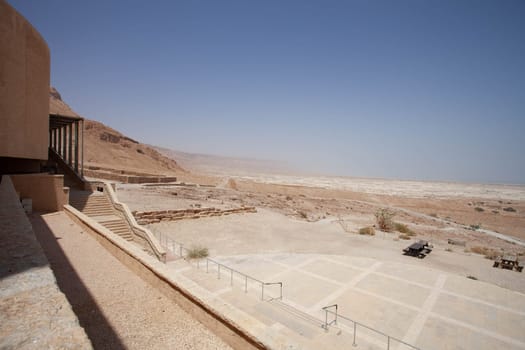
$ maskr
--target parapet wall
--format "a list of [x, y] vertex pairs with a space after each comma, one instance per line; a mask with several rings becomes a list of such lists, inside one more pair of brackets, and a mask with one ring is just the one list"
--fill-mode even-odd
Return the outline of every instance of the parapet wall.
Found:
[[50, 56], [48, 46], [42, 37], [31, 24], [4, 0], [0, 0], [0, 157], [19, 158], [38, 160], [46, 160], [48, 156], [49, 112]]
[[255, 207], [241, 207], [239, 208], [227, 209], [223, 210], [215, 208], [180, 209], [176, 210], [151, 211], [141, 212], [136, 211], [132, 213], [136, 219], [138, 224], [142, 225], [154, 223], [158, 223], [162, 221], [173, 221], [187, 219], [194, 219], [206, 217], [221, 216], [240, 213], [256, 213], [257, 211]]
[[53, 211], [62, 211], [64, 205], [69, 203], [69, 188], [64, 186], [64, 179], [63, 175], [54, 175], [42, 173], [35, 174], [10, 175], [13, 184], [16, 190], [20, 195], [21, 198], [31, 198], [33, 210], [46, 212]]

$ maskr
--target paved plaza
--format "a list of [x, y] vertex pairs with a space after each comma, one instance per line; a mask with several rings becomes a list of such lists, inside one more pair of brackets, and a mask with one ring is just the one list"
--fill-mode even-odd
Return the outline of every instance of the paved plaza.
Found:
[[[338, 314], [391, 336], [390, 347], [394, 349], [410, 349], [404, 345], [396, 342], [395, 338], [424, 349], [525, 349], [525, 295], [478, 281], [428, 268], [397, 262], [380, 261], [370, 258], [314, 254], [255, 254], [251, 255], [223, 256], [214, 259], [229, 267], [265, 282], [283, 282], [283, 300], [273, 299], [279, 297], [279, 285], [269, 285], [265, 287], [265, 300], [261, 302], [261, 285], [248, 279], [246, 294], [244, 277], [223, 267], [220, 274], [216, 265], [205, 260], [188, 262], [180, 259], [169, 263], [180, 276], [193, 281], [212, 295], [252, 317], [254, 328], [265, 326], [281, 335], [283, 349], [306, 348], [344, 348], [353, 345], [354, 323], [341, 317], [326, 332], [322, 327], [326, 317], [322, 307], [338, 304]], [[388, 347], [388, 338], [358, 325], [356, 331], [356, 347], [364, 349], [379, 349]], [[328, 321], [332, 321], [335, 315], [328, 313]]]

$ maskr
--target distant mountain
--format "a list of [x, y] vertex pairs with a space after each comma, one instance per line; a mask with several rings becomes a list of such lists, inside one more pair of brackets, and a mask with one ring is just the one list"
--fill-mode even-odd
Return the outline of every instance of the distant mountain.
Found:
[[[175, 160], [164, 156], [150, 146], [143, 144], [124, 135], [118, 131], [94, 120], [85, 119], [84, 126], [84, 162], [86, 166], [96, 166], [114, 169], [140, 172], [154, 174], [179, 175], [187, 172], [179, 166]], [[63, 101], [61, 95], [55, 88], [50, 87], [50, 113], [68, 116], [79, 116], [68, 104]]]
[[155, 146], [150, 146], [165, 156], [175, 160], [183, 167], [191, 171], [212, 175], [246, 175], [266, 173], [267, 174], [290, 174], [294, 172], [286, 163], [277, 161], [230, 157], [204, 154], [189, 153]]

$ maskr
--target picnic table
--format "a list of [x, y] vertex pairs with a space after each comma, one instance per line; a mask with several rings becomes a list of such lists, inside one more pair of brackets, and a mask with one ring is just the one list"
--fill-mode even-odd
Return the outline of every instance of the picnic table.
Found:
[[522, 272], [523, 268], [523, 263], [519, 261], [517, 256], [510, 256], [506, 255], [508, 256], [498, 257], [494, 262], [493, 267], [505, 269], [512, 270], [516, 269], [518, 272]]
[[408, 248], [403, 249], [404, 255], [407, 255], [417, 257], [421, 259], [423, 258], [432, 251], [432, 247], [428, 242], [428, 241], [421, 240], [419, 241], [414, 243], [407, 247]]

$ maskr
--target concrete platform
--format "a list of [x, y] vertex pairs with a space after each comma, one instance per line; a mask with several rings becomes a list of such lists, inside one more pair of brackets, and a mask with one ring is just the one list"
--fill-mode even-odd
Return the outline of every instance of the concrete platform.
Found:
[[[283, 301], [271, 299], [278, 296], [278, 290], [269, 285], [265, 291], [265, 300], [261, 302], [261, 286], [256, 283], [248, 283], [248, 292], [244, 292], [244, 278], [223, 269], [218, 280], [217, 266], [209, 263], [207, 273], [205, 261], [189, 263], [181, 259], [170, 263], [171, 268], [177, 273], [195, 282], [218, 299], [253, 317], [254, 323], [263, 324], [268, 330], [282, 336], [283, 348], [290, 349], [348, 348], [353, 344], [354, 326], [352, 322], [341, 319], [326, 332], [322, 327], [325, 317], [322, 307], [337, 303], [340, 314], [422, 349], [525, 349], [525, 295], [478, 281], [432, 269], [397, 262], [381, 261], [369, 258], [316, 254], [255, 254], [251, 255], [213, 257], [227, 266], [267, 282], [283, 282]], [[356, 349], [387, 349], [387, 338], [358, 325], [356, 335]], [[410, 348], [391, 340], [391, 348], [404, 349]]]

